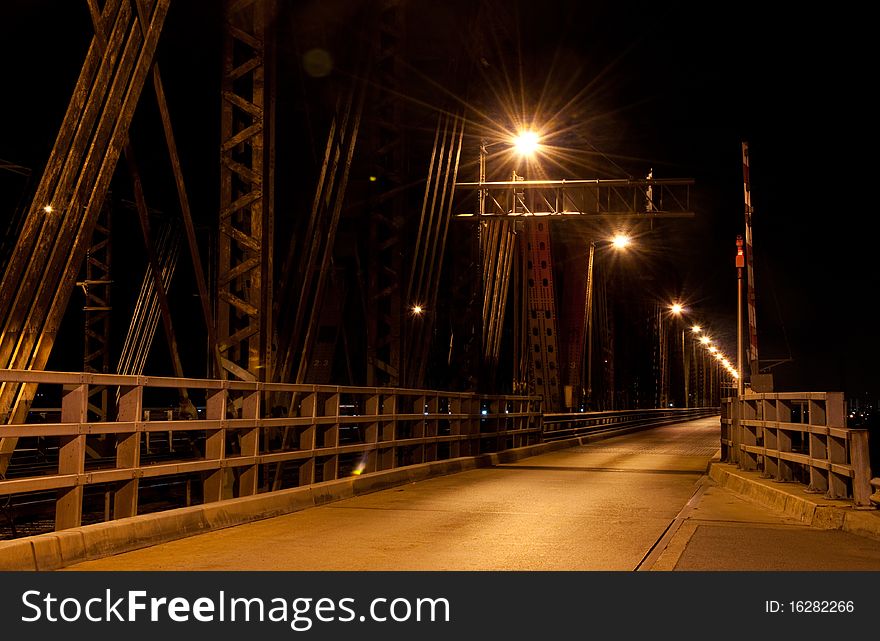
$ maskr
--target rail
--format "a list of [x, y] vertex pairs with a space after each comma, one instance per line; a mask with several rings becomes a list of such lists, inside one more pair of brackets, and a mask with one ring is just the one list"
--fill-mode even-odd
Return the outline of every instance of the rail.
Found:
[[551, 441], [621, 430], [629, 428], [647, 428], [710, 416], [717, 416], [720, 408], [714, 407], [704, 408], [678, 408], [588, 412], [552, 414], [543, 414], [543, 441]]
[[[542, 415], [540, 397], [447, 392], [406, 389], [284, 384], [159, 377], [15, 370], [0, 370], [0, 384], [28, 387], [61, 408], [34, 413], [33, 421], [0, 426], [0, 439], [18, 439], [18, 447], [7, 458], [6, 474], [0, 474], [0, 503], [13, 499], [18, 515], [42, 515], [44, 527], [60, 530], [79, 525], [311, 484], [417, 464], [483, 454], [585, 435], [651, 427], [716, 414], [718, 408], [643, 410]], [[119, 389], [118, 406], [107, 420], [100, 420], [88, 406], [90, 389], [98, 385]], [[197, 407], [195, 415], [159, 408], [161, 399], [176, 399], [183, 387]], [[7, 508], [6, 515], [15, 537], [15, 524]]]
[[723, 399], [721, 418], [722, 459], [747, 471], [759, 471], [764, 476], [781, 482], [796, 481], [807, 485], [810, 492], [824, 493], [828, 499], [851, 499], [856, 506], [870, 507], [871, 483], [867, 430], [846, 427], [844, 395], [838, 392], [811, 392], [807, 393], [772, 393], [750, 394], [734, 399]]
[[[58, 464], [13, 478], [0, 479], [0, 496], [55, 492], [55, 529], [82, 525], [86, 488], [101, 488], [107, 495], [106, 517], [121, 518], [153, 510], [139, 494], [143, 485], [151, 481], [187, 478], [186, 503], [207, 502], [421, 463], [533, 445], [541, 439], [540, 398], [417, 390], [289, 384], [13, 370], [0, 370], [0, 384], [39, 384], [41, 389], [61, 387], [61, 423], [0, 425], [0, 438], [39, 439], [41, 451]], [[203, 409], [197, 417], [180, 420], [152, 420], [144, 411], [144, 395], [165, 390], [175, 393], [183, 386]], [[89, 386], [118, 386], [120, 393], [116, 421], [88, 421]], [[158, 458], [146, 459], [145, 441], [148, 434], [165, 434], [182, 444]], [[296, 408], [294, 416], [279, 415], [278, 407], [288, 407], [292, 399]], [[105, 456], [87, 456], [87, 452], [104, 452]]]

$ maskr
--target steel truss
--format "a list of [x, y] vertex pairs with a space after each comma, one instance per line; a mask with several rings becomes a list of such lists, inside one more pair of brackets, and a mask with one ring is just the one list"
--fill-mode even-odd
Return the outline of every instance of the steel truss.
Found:
[[222, 76], [219, 266], [217, 281], [217, 346], [222, 369], [243, 380], [269, 380], [273, 368], [272, 321], [274, 201], [274, 106], [272, 68], [271, 18], [274, 12], [274, 2], [270, 0], [227, 0], [224, 7], [223, 71]]
[[492, 218], [552, 216], [561, 219], [580, 219], [586, 216], [613, 216], [617, 218], [628, 217], [639, 219], [693, 217], [691, 190], [693, 179], [659, 179], [653, 180], [529, 180], [457, 183], [456, 188], [486, 193], [484, 213], [480, 209], [477, 199], [466, 199], [459, 205], [460, 213], [456, 214], [457, 218]]

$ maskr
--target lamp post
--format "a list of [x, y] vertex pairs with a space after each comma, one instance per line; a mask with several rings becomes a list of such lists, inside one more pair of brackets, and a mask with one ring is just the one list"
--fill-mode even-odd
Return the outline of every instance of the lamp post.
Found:
[[[688, 404], [687, 398], [688, 390], [686, 359], [685, 349], [684, 329], [681, 329], [680, 333], [681, 337], [682, 351], [682, 371], [684, 382], [684, 404], [686, 408]], [[683, 316], [685, 309], [681, 303], [675, 302], [668, 307], [672, 315], [679, 318]], [[669, 371], [668, 377], [670, 382], [669, 385], [671, 387], [672, 380], [671, 363], [667, 357], [667, 367]], [[671, 389], [668, 394], [671, 394]], [[667, 402], [668, 405], [668, 397]]]
[[742, 273], [745, 262], [743, 250], [743, 238], [739, 234], [736, 239], [737, 252], [736, 256], [737, 278], [737, 371], [739, 375], [736, 379], [737, 383], [737, 393], [740, 397], [744, 392], [742, 357]]
[[[498, 145], [507, 145], [507, 153], [517, 153], [522, 157], [530, 156], [538, 150], [538, 135], [528, 132], [519, 136], [488, 142], [485, 138], [481, 139], [479, 149], [479, 211], [481, 218], [478, 225], [481, 270], [483, 322], [482, 353], [484, 368], [482, 378], [493, 380], [499, 356], [503, 325], [506, 312], [509, 278], [512, 270], [515, 282], [519, 276], [519, 268], [513, 268], [516, 243], [514, 224], [511, 220], [481, 220], [486, 213], [486, 200], [488, 196], [487, 179], [487, 161], [489, 148]], [[520, 332], [519, 322], [519, 287], [514, 283], [514, 336]], [[515, 213], [517, 206], [516, 190], [513, 190], [511, 213]], [[521, 362], [516, 340], [514, 346], [514, 364]], [[515, 373], [515, 389], [522, 381], [520, 376]]]
[[[586, 299], [585, 303], [586, 333], [587, 352], [586, 361], [586, 402], [592, 405], [592, 348], [593, 286], [594, 259], [596, 250], [596, 241], [590, 240], [587, 269]], [[621, 252], [631, 245], [632, 237], [620, 231], [608, 241], [608, 245]]]

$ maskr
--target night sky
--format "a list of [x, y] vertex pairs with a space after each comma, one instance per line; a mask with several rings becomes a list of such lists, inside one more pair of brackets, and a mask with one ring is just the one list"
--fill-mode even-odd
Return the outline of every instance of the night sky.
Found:
[[[867, 18], [799, 5], [791, 12], [768, 11], [770, 3], [624, 2], [494, 2], [485, 19], [484, 70], [463, 102], [489, 110], [492, 94], [477, 89], [503, 86], [499, 78], [514, 78], [511, 100], [555, 114], [567, 132], [561, 144], [586, 150], [584, 166], [570, 167], [569, 175], [583, 178], [642, 177], [653, 167], [655, 178], [695, 178], [697, 218], [663, 224], [652, 237], [675, 271], [682, 291], [662, 294], [680, 297], [696, 317], [708, 320], [723, 339], [735, 339], [736, 273], [733, 263], [735, 237], [743, 228], [740, 140], [750, 142], [760, 355], [764, 359], [792, 357], [792, 362], [773, 368], [779, 390], [837, 390], [875, 396], [880, 392], [880, 352], [875, 334], [877, 200], [873, 164], [864, 161], [876, 137], [869, 126]], [[4, 64], [4, 132], [0, 142], [1, 159], [33, 168], [35, 184], [53, 142], [91, 34], [86, 2], [67, 0], [6, 0], [0, 7], [0, 51]], [[207, 226], [215, 215], [219, 97], [219, 21], [215, 3], [174, 1], [158, 52], [197, 218]], [[422, 3], [410, 30], [423, 30], [415, 40], [442, 59], [468, 55], [462, 43], [484, 29], [472, 21], [471, 2]], [[356, 40], [357, 25], [348, 20], [355, 2], [282, 2], [284, 19], [296, 22], [339, 61], [352, 58], [345, 45]], [[27, 187], [22, 177], [0, 174], [0, 212], [6, 219]], [[172, 207], [175, 195], [168, 176], [157, 172], [152, 194]], [[147, 112], [134, 121], [135, 142], [156, 135], [155, 118]], [[308, 140], [298, 142], [307, 175], [314, 165]], [[288, 42], [281, 50], [295, 63], [304, 48]], [[198, 312], [190, 292], [183, 288], [179, 302]], [[512, 36], [512, 43], [495, 46], [493, 32]], [[321, 86], [299, 79], [307, 95]]]

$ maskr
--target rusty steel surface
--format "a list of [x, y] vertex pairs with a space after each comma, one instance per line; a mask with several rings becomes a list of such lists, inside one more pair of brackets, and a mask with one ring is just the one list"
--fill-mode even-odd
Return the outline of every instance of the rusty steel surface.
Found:
[[[130, 2], [107, 2], [104, 8], [103, 20], [114, 24], [104, 48], [98, 35], [94, 38], [52, 153], [0, 289], [0, 312], [4, 323], [0, 340], [0, 366], [21, 369], [41, 369], [46, 365], [78, 273], [91, 240], [92, 233], [128, 132], [131, 121], [155, 52], [169, 6], [169, 0], [158, 0], [141, 19], [149, 19], [149, 24], [141, 22], [133, 13]], [[3, 423], [23, 421], [36, 390], [34, 386], [5, 384], [0, 391], [0, 415]], [[0, 439], [0, 473], [4, 472], [16, 443], [15, 439]]]
[[265, 380], [272, 374], [272, 300], [274, 160], [271, 125], [272, 94], [270, 64], [273, 2], [243, 3], [230, 0], [225, 3], [224, 22], [220, 161], [219, 268], [217, 286], [217, 347], [222, 369], [243, 380]]

